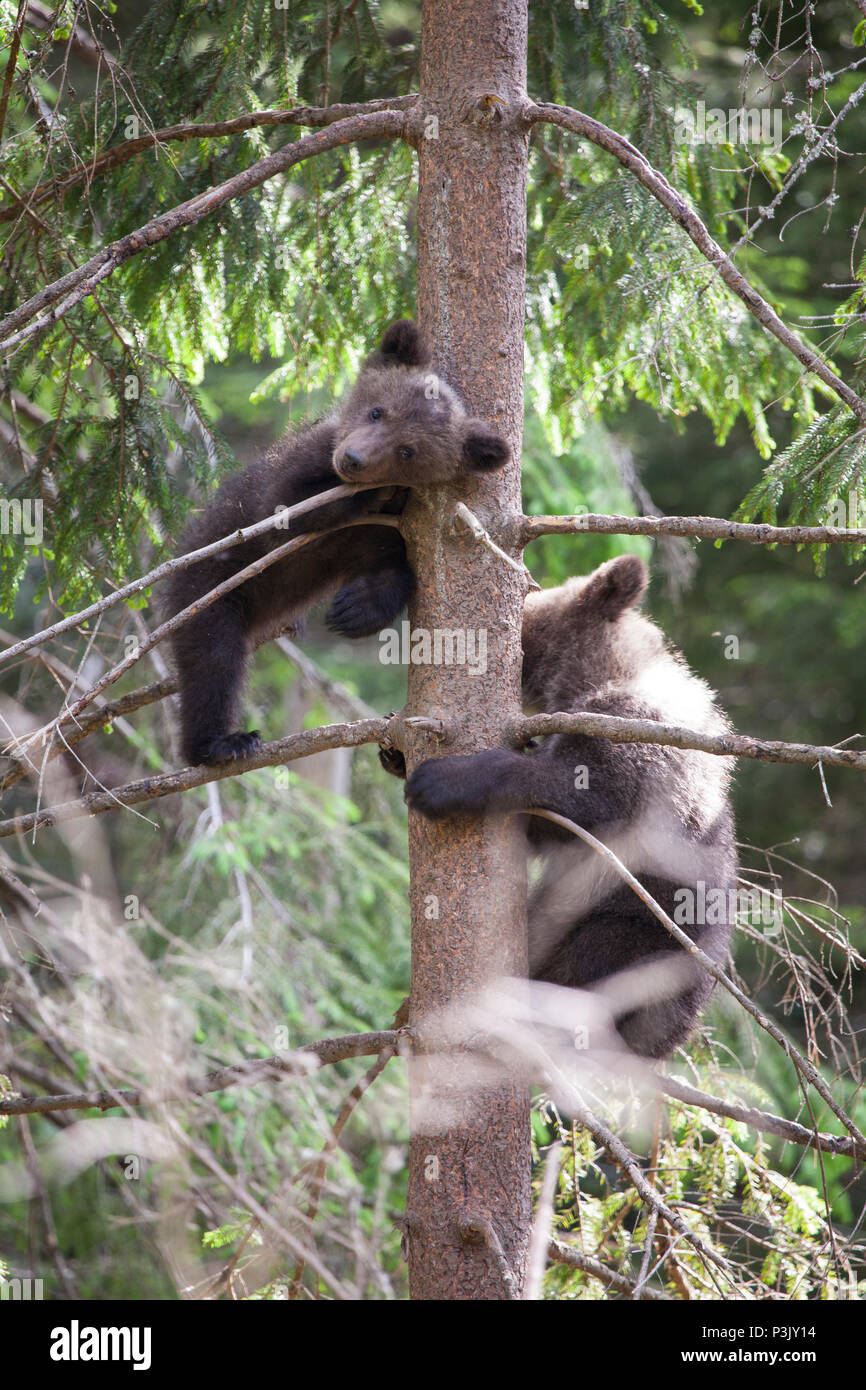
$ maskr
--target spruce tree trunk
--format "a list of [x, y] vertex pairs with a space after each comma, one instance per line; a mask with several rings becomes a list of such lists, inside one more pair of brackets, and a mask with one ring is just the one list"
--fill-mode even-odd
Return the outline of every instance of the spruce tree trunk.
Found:
[[[500, 727], [519, 710], [524, 578], [477, 543], [454, 533], [454, 502], [463, 499], [506, 550], [521, 506], [519, 461], [523, 419], [526, 174], [528, 138], [518, 114], [526, 89], [527, 0], [423, 0], [421, 60], [422, 109], [416, 130], [420, 172], [418, 215], [418, 300], [420, 321], [434, 348], [437, 367], [462, 393], [471, 411], [509, 438], [515, 457], [507, 472], [414, 496], [406, 513], [407, 544], [420, 583], [410, 615], [413, 628], [486, 631], [487, 673], [465, 666], [410, 665], [407, 714], [440, 717], [453, 736], [438, 748], [429, 735], [410, 734], [406, 750], [409, 770], [428, 757], [469, 752], [498, 744]], [[412, 1299], [502, 1299], [521, 1295], [530, 1220], [528, 1095], [511, 1083], [461, 1094], [420, 1058], [410, 1068], [412, 1131], [406, 1234]], [[433, 824], [410, 814], [413, 1024], [496, 975], [526, 975], [525, 872], [513, 822], [461, 818]]]

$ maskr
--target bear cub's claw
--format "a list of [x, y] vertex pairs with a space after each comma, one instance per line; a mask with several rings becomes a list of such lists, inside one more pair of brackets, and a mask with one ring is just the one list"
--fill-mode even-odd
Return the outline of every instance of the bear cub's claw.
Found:
[[406, 779], [406, 764], [404, 754], [398, 749], [394, 747], [384, 747], [380, 746], [378, 754], [380, 763], [384, 770], [394, 776], [402, 779]]

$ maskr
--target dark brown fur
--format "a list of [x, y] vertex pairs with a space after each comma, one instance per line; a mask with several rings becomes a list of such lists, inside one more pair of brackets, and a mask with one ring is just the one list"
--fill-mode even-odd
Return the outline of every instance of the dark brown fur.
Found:
[[[648, 744], [616, 744], [601, 738], [555, 735], [527, 754], [500, 749], [424, 762], [407, 782], [406, 802], [430, 818], [539, 807], [567, 816], [610, 846], [671, 916], [675, 915], [675, 890], [730, 889], [735, 885], [736, 859], [728, 790], [730, 761], [709, 754]], [[543, 856], [543, 873], [530, 902], [530, 949], [532, 977], [573, 988], [603, 987], [614, 1003], [619, 1033], [634, 1053], [656, 1058], [666, 1056], [687, 1038], [712, 987], [712, 978], [695, 966], [658, 920], [590, 848], [547, 820], [531, 816], [527, 821], [528, 847]], [[524, 701], [537, 712], [583, 711], [654, 720], [721, 734], [729, 727], [710, 690], [666, 643], [660, 630], [633, 609], [647, 586], [646, 568], [636, 556], [609, 561], [588, 576], [528, 598], [524, 618]], [[724, 959], [730, 930], [726, 913], [723, 922], [684, 928], [717, 963]], [[616, 1009], [616, 993], [630, 1002]]]
[[[165, 615], [170, 617], [250, 563], [291, 539], [371, 512], [401, 512], [409, 487], [449, 481], [460, 473], [500, 469], [511, 456], [507, 442], [467, 415], [453, 390], [430, 370], [429, 354], [414, 323], [406, 320], [392, 324], [339, 410], [301, 432], [287, 434], [265, 457], [226, 482], [185, 533], [177, 553], [186, 553], [346, 481], [381, 485], [319, 508], [287, 525], [178, 572], [169, 580]], [[219, 762], [251, 753], [260, 742], [258, 731], [237, 732], [239, 705], [249, 654], [256, 645], [296, 625], [314, 602], [337, 592], [326, 619], [333, 631], [348, 637], [366, 636], [393, 622], [409, 598], [414, 581], [399, 531], [381, 526], [359, 526], [325, 536], [275, 564], [222, 597], [178, 630], [172, 645], [180, 687], [183, 754], [190, 763]]]

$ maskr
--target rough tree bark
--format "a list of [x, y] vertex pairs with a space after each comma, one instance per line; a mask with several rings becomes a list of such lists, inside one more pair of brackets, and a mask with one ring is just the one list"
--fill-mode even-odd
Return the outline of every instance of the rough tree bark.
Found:
[[[426, 758], [495, 745], [520, 703], [521, 619], [525, 585], [522, 576], [453, 529], [454, 502], [464, 499], [499, 543], [513, 555], [519, 532], [523, 382], [527, 144], [520, 103], [525, 100], [527, 0], [423, 0], [420, 103], [411, 121], [419, 158], [418, 299], [420, 321], [435, 349], [437, 367], [461, 391], [472, 410], [508, 437], [515, 457], [508, 471], [458, 488], [415, 493], [405, 515], [407, 542], [420, 584], [410, 616], [413, 627], [487, 631], [487, 673], [473, 675], [469, 666], [410, 666], [407, 713], [442, 718], [451, 735], [438, 749], [429, 735], [408, 731], [406, 751], [409, 770]], [[417, 1059], [410, 1069], [412, 1132], [406, 1228], [412, 1299], [495, 1299], [520, 1296], [530, 1224], [528, 1095], [517, 1085], [458, 1094], [442, 1072]], [[463, 818], [436, 826], [411, 814], [409, 835], [412, 884], [412, 1024], [493, 976], [526, 974], [525, 877], [511, 824]]]

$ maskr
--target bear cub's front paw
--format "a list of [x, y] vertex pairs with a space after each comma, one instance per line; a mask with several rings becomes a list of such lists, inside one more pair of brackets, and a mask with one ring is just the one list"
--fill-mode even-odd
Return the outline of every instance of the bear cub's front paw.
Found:
[[494, 748], [467, 755], [455, 755], [422, 763], [408, 780], [403, 796], [409, 805], [431, 819], [462, 814], [500, 813], [539, 803], [531, 799], [532, 787], [528, 780], [528, 761], [520, 754], [504, 749]]
[[472, 813], [482, 810], [472, 775], [475, 757], [458, 755], [423, 762], [407, 781], [404, 798], [408, 805], [428, 818], [435, 820], [463, 813]]
[[201, 742], [195, 750], [195, 756], [190, 760], [194, 764], [217, 764], [247, 757], [259, 749], [263, 743], [258, 729], [246, 732], [240, 731]]
[[325, 619], [326, 626], [337, 635], [349, 638], [357, 638], [372, 635], [393, 621], [395, 614], [390, 594], [376, 579], [363, 575], [344, 586], [333, 599]]

